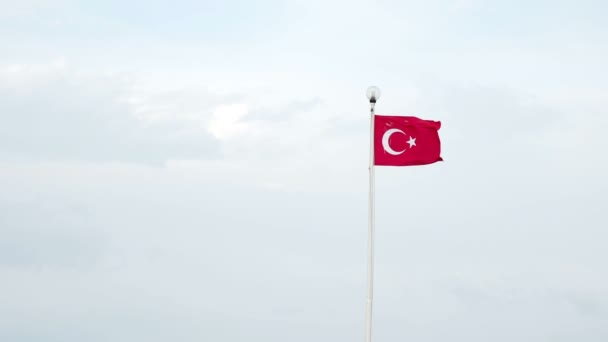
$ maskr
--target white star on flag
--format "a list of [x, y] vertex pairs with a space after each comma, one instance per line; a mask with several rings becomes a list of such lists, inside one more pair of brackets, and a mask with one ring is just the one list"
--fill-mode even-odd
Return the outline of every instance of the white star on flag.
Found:
[[412, 146], [416, 146], [416, 138], [414, 138], [410, 136], [409, 140], [406, 142], [410, 145], [410, 149]]

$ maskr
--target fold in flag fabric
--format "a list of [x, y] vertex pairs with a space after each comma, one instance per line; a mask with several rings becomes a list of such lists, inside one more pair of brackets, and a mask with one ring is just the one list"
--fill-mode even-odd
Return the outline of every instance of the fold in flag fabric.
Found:
[[442, 122], [422, 119], [412, 116], [393, 116], [375, 115], [374, 122], [374, 164], [381, 166], [410, 166], [431, 164], [443, 160], [441, 156], [441, 143], [438, 131], [439, 131]]

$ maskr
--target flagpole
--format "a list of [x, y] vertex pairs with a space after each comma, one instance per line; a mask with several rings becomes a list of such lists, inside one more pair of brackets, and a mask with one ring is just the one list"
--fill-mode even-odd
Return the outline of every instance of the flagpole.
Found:
[[370, 139], [369, 172], [369, 197], [368, 201], [369, 205], [368, 212], [368, 262], [367, 277], [368, 281], [367, 288], [366, 315], [366, 337], [365, 342], [371, 342], [372, 334], [372, 315], [373, 293], [374, 256], [375, 214], [375, 190], [374, 157], [374, 128], [375, 106], [377, 100], [380, 96], [380, 90], [373, 86], [368, 88], [367, 92], [367, 96], [370, 102]]

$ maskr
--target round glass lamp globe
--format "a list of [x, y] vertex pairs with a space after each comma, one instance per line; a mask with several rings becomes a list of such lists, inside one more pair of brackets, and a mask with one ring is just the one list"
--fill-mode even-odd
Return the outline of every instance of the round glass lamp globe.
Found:
[[375, 86], [370, 86], [367, 90], [366, 94], [368, 99], [371, 101], [369, 102], [374, 102], [380, 98], [381, 93], [379, 88]]

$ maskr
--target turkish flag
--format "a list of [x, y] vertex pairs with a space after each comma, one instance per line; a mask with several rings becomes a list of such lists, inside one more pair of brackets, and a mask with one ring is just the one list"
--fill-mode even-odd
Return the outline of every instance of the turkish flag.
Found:
[[391, 116], [375, 115], [374, 122], [374, 164], [384, 166], [407, 166], [431, 164], [443, 160], [440, 155], [441, 149], [441, 144], [438, 132], [441, 126], [441, 122], [437, 121], [426, 120], [411, 116]]

